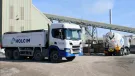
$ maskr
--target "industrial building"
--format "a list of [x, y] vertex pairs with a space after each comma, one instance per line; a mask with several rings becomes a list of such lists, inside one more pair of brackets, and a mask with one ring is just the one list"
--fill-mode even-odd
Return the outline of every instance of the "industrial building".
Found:
[[[45, 15], [32, 4], [32, 0], [0, 0], [0, 28], [2, 29], [1, 31], [1, 35], [0, 35], [1, 37], [3, 33], [6, 32], [18, 32], [26, 30], [44, 29], [47, 29], [48, 26], [46, 25], [48, 24], [52, 23], [51, 22]], [[83, 38], [84, 41], [84, 35], [82, 36]], [[85, 33], [84, 31], [83, 33]]]
[[41, 12], [32, 4], [32, 0], [0, 0], [0, 28], [2, 29], [1, 31], [1, 35], [0, 35], [1, 37], [3, 33], [6, 32], [14, 32], [12, 31], [19, 32], [25, 30], [41, 29], [47, 29], [47, 24], [49, 24], [52, 22]]

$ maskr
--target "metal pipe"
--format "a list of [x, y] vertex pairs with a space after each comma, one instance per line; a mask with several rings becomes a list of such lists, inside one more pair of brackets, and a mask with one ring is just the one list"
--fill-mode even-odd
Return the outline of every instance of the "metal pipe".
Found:
[[[112, 24], [112, 9], [110, 9], [109, 12], [109, 16], [110, 24]], [[110, 31], [111, 33], [111, 28]]]

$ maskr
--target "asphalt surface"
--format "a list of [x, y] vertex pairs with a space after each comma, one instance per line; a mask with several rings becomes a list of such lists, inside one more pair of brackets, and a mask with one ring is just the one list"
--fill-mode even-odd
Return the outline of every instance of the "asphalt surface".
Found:
[[64, 60], [60, 63], [52, 64], [54, 63], [49, 63], [49, 62], [45, 60], [46, 61], [37, 62], [29, 59], [21, 60], [6, 60], [3, 54], [1, 52], [0, 55], [0, 76], [135, 76], [135, 54], [131, 54], [127, 56], [104, 56], [100, 54], [97, 56], [87, 56], [75, 57], [77, 58], [73, 61], [69, 62], [65, 60]]

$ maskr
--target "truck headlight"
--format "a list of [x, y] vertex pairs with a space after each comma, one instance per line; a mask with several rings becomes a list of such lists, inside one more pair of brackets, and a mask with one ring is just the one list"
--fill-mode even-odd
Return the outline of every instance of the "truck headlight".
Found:
[[72, 51], [68, 48], [63, 49], [67, 52], [71, 52]]

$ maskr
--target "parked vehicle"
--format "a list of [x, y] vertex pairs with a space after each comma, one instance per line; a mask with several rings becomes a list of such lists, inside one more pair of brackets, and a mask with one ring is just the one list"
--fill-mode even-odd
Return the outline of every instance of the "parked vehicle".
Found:
[[4, 33], [2, 40], [2, 48], [6, 49], [5, 50], [5, 54], [7, 59], [20, 59], [22, 57], [32, 57], [34, 59], [39, 61], [40, 60], [44, 59], [46, 56], [52, 62], [58, 63], [56, 62], [61, 62], [62, 58], [63, 57], [64, 57], [69, 61], [70, 61], [74, 60], [76, 56], [80, 56], [83, 55], [82, 48], [81, 31], [81, 29], [79, 25], [72, 24], [68, 23], [54, 23], [49, 26], [48, 24], [48, 30], [40, 29], [42, 30], [31, 30], [19, 32], [8, 32]]
[[103, 36], [104, 47], [105, 49], [104, 54], [108, 56], [109, 55], [114, 55], [121, 56], [130, 54], [130, 45], [129, 38], [125, 36], [120, 35], [122, 34], [112, 32], [108, 32], [107, 34]]

